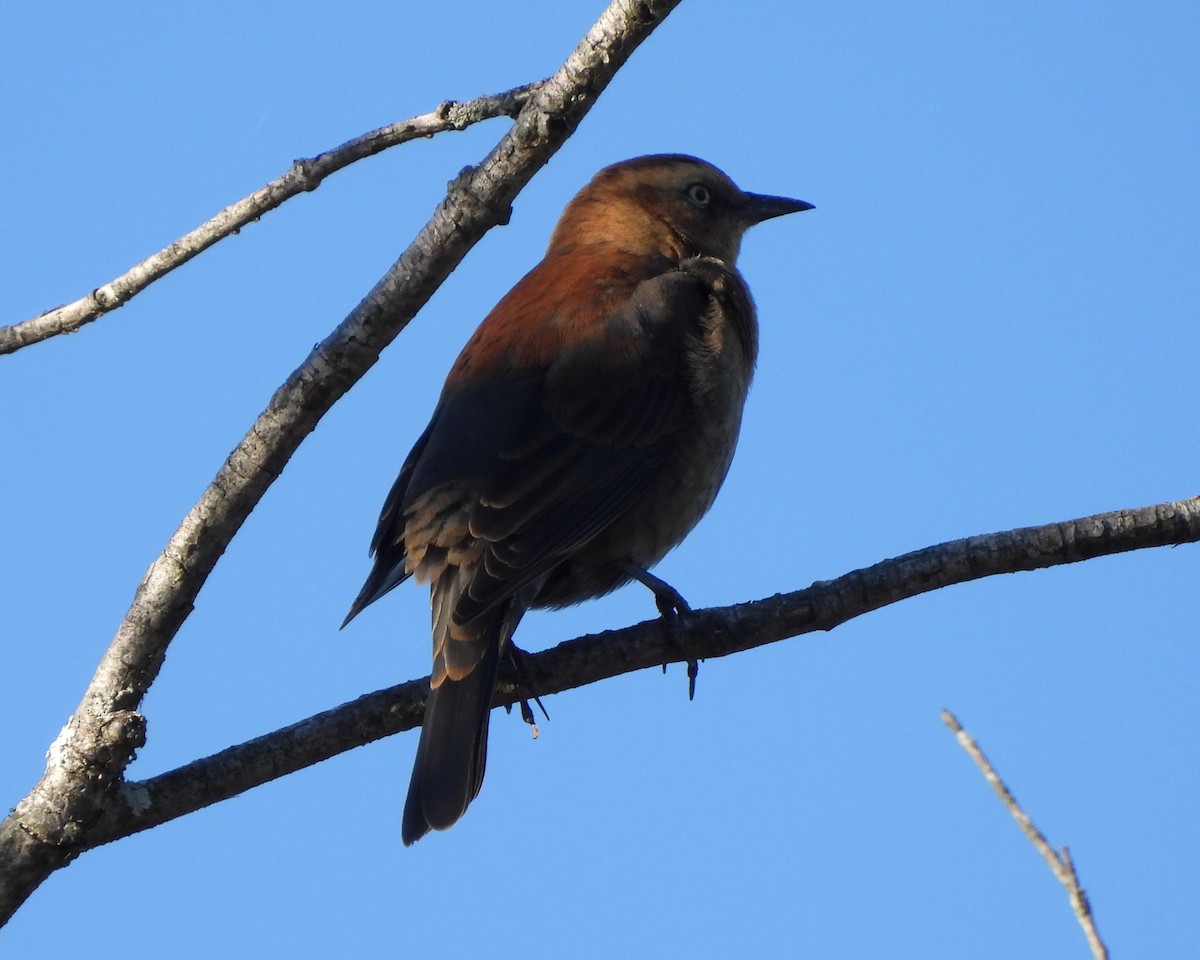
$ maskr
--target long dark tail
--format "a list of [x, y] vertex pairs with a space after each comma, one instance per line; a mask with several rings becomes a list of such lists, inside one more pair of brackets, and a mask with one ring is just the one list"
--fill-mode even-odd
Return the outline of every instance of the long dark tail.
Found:
[[439, 686], [431, 690], [427, 703], [402, 821], [402, 838], [405, 845], [411, 845], [432, 829], [444, 830], [453, 825], [464, 813], [481, 788], [485, 772], [490, 709], [498, 670], [502, 622], [488, 627], [497, 634], [486, 638], [486, 651], [477, 666], [461, 680], [443, 679]]

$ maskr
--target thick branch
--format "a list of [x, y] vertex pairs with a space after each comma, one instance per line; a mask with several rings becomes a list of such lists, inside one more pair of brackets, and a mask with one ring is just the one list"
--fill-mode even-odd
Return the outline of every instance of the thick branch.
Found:
[[[656, 665], [724, 656], [776, 641], [834, 627], [873, 610], [939, 588], [999, 574], [1038, 569], [1144, 548], [1200, 541], [1200, 499], [1196, 499], [959, 540], [919, 550], [802, 590], [750, 603], [687, 614], [668, 632], [658, 620], [569, 641], [532, 657], [525, 664], [527, 681], [538, 695], [553, 694]], [[88, 845], [102, 844], [171, 820], [361, 745], [420, 724], [428, 685], [421, 679], [378, 691], [303, 721], [143, 782], [125, 785], [87, 840]], [[496, 706], [517, 702], [521, 693], [509, 683], [497, 693]]]
[[229, 206], [198, 227], [113, 280], [80, 299], [14, 325], [0, 327], [0, 354], [9, 353], [59, 334], [72, 333], [106, 313], [119, 308], [156, 281], [221, 240], [237, 232], [296, 195], [315, 190], [325, 178], [359, 160], [365, 159], [393, 146], [446, 131], [463, 130], [474, 123], [501, 116], [515, 117], [541, 84], [530, 84], [496, 95], [485, 96], [463, 103], [444, 101], [434, 111], [371, 131], [313, 158], [297, 160], [287, 172], [241, 200]]
[[427, 225], [372, 291], [278, 390], [150, 568], [78, 708], [50, 750], [45, 775], [0, 827], [0, 923], [4, 922], [43, 879], [91, 843], [88, 838], [144, 734], [144, 721], [136, 711], [160, 667], [167, 646], [190, 611], [196, 595], [238, 529], [299, 445], [330, 407], [360, 378], [488, 229], [507, 220], [512, 199], [573, 131], [620, 66], [677, 4], [676, 0], [614, 0], [562, 67], [536, 90], [508, 132], [479, 167], [463, 170]]

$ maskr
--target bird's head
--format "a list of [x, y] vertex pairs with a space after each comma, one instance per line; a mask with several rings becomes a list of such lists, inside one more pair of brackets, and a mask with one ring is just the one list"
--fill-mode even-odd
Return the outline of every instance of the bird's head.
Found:
[[551, 238], [550, 251], [607, 243], [637, 253], [655, 253], [681, 260], [693, 256], [710, 256], [733, 266], [737, 257], [742, 235], [749, 227], [768, 219], [813, 208], [813, 204], [789, 198], [755, 194], [741, 190], [718, 168], [700, 159], [686, 155], [668, 154], [638, 157], [603, 168], [568, 204]]

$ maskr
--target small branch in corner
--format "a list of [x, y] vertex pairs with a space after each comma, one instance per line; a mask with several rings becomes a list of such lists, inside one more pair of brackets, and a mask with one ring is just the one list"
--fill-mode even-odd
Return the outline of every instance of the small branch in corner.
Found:
[[1063, 847], [1061, 852], [1056, 851], [1022, 808], [974, 739], [965, 731], [955, 715], [946, 709], [941, 714], [942, 721], [955, 735], [959, 743], [979, 768], [1004, 805], [1017, 821], [1022, 831], [1042, 856], [1058, 880], [1067, 890], [1074, 913], [1083, 930], [1094, 958], [1098, 960], [1107, 960], [1108, 952], [1097, 930], [1090, 903], [1080, 881], [1067, 848]]

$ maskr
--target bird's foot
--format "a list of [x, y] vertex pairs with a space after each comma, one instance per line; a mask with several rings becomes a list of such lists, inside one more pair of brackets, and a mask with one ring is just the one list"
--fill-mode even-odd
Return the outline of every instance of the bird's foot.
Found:
[[[651, 590], [669, 639], [683, 652], [682, 647], [678, 640], [678, 618], [691, 612], [691, 607], [678, 591], [668, 583], [632, 563], [625, 563], [620, 566], [626, 574]], [[694, 700], [694, 696], [699, 666], [697, 659], [686, 658], [689, 700]], [[667, 664], [664, 663], [662, 669], [666, 673]]]
[[[518, 702], [522, 719], [530, 726], [533, 739], [537, 739], [539, 732], [534, 713], [528, 701], [532, 699], [548, 722], [550, 718], [540, 699], [532, 690], [527, 665], [530, 655], [510, 642], [506, 647], [505, 658], [512, 670], [514, 676], [513, 685], [528, 695], [520, 698]], [[505, 709], [511, 711], [511, 705]]]
[[678, 591], [668, 583], [630, 562], [620, 564], [621, 569], [626, 575], [642, 584], [652, 592], [661, 617], [665, 620], [672, 620], [681, 615], [691, 612], [691, 607]]

